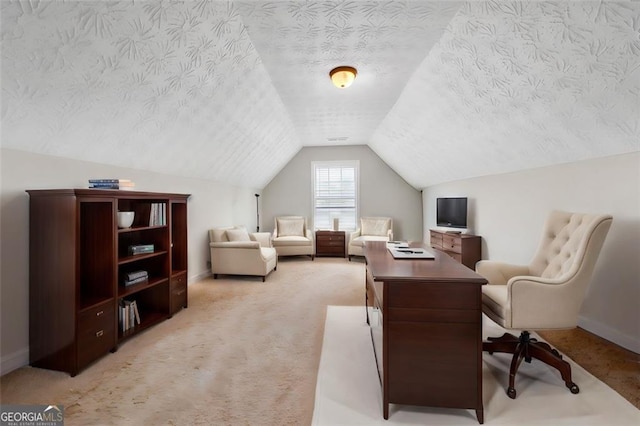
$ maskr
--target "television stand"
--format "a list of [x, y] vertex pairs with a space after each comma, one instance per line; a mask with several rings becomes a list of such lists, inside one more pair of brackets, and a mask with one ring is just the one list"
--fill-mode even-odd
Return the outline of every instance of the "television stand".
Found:
[[431, 228], [430, 233], [430, 243], [431, 247], [442, 251], [474, 271], [475, 265], [481, 258], [481, 237], [476, 235], [466, 234], [456, 231], [439, 231]]

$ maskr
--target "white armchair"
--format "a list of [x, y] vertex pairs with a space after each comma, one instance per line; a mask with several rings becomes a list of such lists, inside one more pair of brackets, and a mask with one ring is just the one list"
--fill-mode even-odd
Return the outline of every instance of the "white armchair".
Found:
[[393, 240], [392, 223], [392, 219], [388, 217], [362, 217], [360, 220], [360, 227], [350, 234], [348, 246], [348, 256], [350, 261], [352, 256], [364, 256], [364, 245], [366, 241], [389, 241]]
[[241, 227], [223, 227], [209, 230], [211, 265], [211, 271], [215, 280], [221, 274], [261, 276], [263, 282], [271, 271], [277, 268], [277, 252], [271, 245], [271, 234], [267, 232], [248, 233], [246, 229]]
[[302, 216], [281, 216], [275, 218], [275, 224], [273, 234], [272, 243], [277, 252], [277, 256], [284, 256], [307, 255], [311, 256], [312, 261], [314, 258], [314, 243], [312, 231], [307, 228], [306, 218]]
[[612, 222], [612, 216], [554, 211], [548, 216], [538, 251], [529, 265], [512, 265], [499, 262], [483, 260], [476, 264], [476, 271], [488, 280], [489, 284], [482, 287], [482, 310], [489, 318], [506, 329], [522, 330], [519, 337], [506, 333], [500, 337], [491, 338], [483, 344], [483, 350], [490, 353], [501, 352], [513, 354], [507, 395], [512, 399], [516, 398], [515, 376], [522, 361], [529, 362], [535, 358], [559, 370], [562, 378], [572, 393], [578, 393], [580, 388], [571, 380], [571, 367], [558, 352], [547, 344], [530, 337], [529, 330], [560, 329], [577, 327], [579, 312], [598, 256]]

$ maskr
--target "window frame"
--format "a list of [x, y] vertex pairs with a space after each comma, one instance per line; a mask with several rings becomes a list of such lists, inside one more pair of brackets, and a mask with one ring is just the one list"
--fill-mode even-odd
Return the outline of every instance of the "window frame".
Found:
[[[355, 192], [354, 197], [355, 201], [354, 212], [354, 228], [345, 227], [341, 221], [339, 230], [348, 233], [354, 231], [358, 228], [359, 206], [359, 196], [360, 192], [359, 187], [360, 178], [359, 173], [359, 160], [333, 160], [331, 161], [311, 161], [311, 173], [312, 177], [311, 182], [311, 193], [313, 229], [315, 231], [321, 229], [317, 227], [316, 214], [317, 209], [316, 202], [319, 197], [316, 197], [316, 171], [318, 167], [327, 168], [354, 168], [354, 190]], [[332, 224], [330, 223], [328, 229], [332, 229]]]

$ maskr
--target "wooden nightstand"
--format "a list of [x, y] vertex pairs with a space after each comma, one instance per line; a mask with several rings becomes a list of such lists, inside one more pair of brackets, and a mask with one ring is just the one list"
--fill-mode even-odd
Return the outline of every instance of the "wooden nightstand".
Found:
[[319, 230], [315, 233], [316, 247], [316, 256], [319, 257], [323, 256], [328, 257], [345, 257], [345, 242], [346, 238], [345, 231]]

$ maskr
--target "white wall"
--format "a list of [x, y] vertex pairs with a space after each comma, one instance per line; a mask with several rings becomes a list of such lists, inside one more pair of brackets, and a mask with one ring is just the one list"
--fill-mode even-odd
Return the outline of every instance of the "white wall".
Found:
[[546, 214], [553, 209], [592, 213], [609, 213], [615, 218], [606, 239], [581, 311], [579, 326], [640, 354], [640, 312], [638, 305], [640, 298], [640, 152], [500, 175], [489, 176], [447, 183], [425, 188], [423, 192], [424, 222], [425, 233], [435, 226], [435, 198], [443, 196], [465, 196], [469, 198], [469, 219], [472, 232], [483, 237], [483, 258], [528, 265], [537, 247]]
[[189, 281], [194, 280], [209, 273], [207, 265], [209, 258], [207, 229], [215, 226], [244, 225], [248, 228], [255, 228], [255, 189], [238, 187], [214, 182], [173, 176], [100, 164], [35, 154], [2, 148], [1, 152], [0, 235], [1, 282], [0, 319], [0, 375], [28, 363], [28, 288], [28, 212], [29, 198], [26, 189], [65, 188], [86, 188], [88, 178], [128, 178], [136, 182], [136, 190], [192, 194], [188, 202]]
[[412, 187], [384, 162], [366, 145], [352, 146], [304, 147], [263, 190], [264, 198], [262, 207], [261, 230], [272, 231], [274, 227], [274, 218], [279, 215], [305, 215], [312, 227], [313, 210], [312, 197], [312, 162], [317, 161], [359, 160], [359, 209], [359, 216], [387, 216], [393, 218], [394, 239], [422, 240], [422, 208], [420, 191]]

